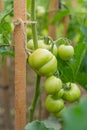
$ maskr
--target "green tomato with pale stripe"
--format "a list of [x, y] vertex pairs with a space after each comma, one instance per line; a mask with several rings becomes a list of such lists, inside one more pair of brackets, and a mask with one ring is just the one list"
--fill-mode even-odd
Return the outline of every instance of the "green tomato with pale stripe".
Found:
[[28, 57], [28, 62], [32, 69], [38, 74], [42, 76], [50, 76], [54, 74], [52, 73], [55, 73], [57, 69], [57, 60], [55, 56], [49, 51], [46, 49], [42, 49], [40, 48], [36, 50]]

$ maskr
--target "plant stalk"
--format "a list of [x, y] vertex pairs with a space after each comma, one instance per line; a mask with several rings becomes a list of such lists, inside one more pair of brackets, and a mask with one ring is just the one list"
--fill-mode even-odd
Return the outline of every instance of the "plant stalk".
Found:
[[[29, 120], [30, 122], [33, 121], [34, 115], [35, 110], [37, 101], [40, 93], [40, 82], [41, 76], [40, 76], [37, 74], [36, 84], [35, 89], [34, 97], [32, 102], [30, 106]], [[36, 24], [32, 24], [32, 33], [33, 37], [34, 47], [36, 50], [38, 47], [38, 43], [37, 30]], [[36, 5], [35, 0], [32, 0], [31, 3], [31, 19], [32, 21], [36, 21]]]
[[30, 119], [29, 117], [31, 123], [32, 120], [33, 122], [34, 114], [35, 110], [37, 101], [40, 93], [40, 87], [39, 89], [40, 85], [40, 78], [41, 78], [38, 74], [37, 77], [35, 90], [35, 94], [32, 102], [30, 108], [30, 117], [29, 115]]
[[[33, 37], [34, 47], [36, 50], [38, 48], [38, 44], [37, 31], [36, 23], [34, 24], [32, 24], [32, 33]], [[36, 4], [35, 0], [32, 0], [31, 5], [31, 19], [32, 21], [36, 21]]]

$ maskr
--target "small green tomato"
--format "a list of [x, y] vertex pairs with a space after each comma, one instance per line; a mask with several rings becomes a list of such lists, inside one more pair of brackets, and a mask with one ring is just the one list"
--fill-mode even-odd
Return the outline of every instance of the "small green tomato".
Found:
[[63, 97], [64, 93], [64, 89], [62, 87], [60, 90], [55, 93], [53, 97], [56, 99], [59, 99]]
[[74, 83], [68, 83], [65, 85], [70, 85], [70, 88], [68, 90], [67, 87], [64, 91], [63, 99], [69, 102], [73, 102], [77, 100], [78, 100], [81, 95], [81, 93], [79, 87]]
[[37, 6], [36, 13], [38, 18], [42, 18], [45, 13], [45, 8], [42, 6]]
[[58, 48], [58, 53], [61, 59], [65, 61], [70, 60], [74, 54], [74, 48], [70, 45], [60, 45]]
[[48, 95], [45, 102], [46, 109], [50, 112], [58, 112], [64, 108], [64, 101], [61, 99], [56, 100], [51, 96], [53, 95]]
[[51, 76], [47, 78], [44, 84], [45, 91], [49, 94], [53, 94], [52, 95], [54, 94], [62, 88], [62, 83], [61, 79], [58, 78], [54, 76]]
[[66, 111], [66, 107], [63, 108], [63, 109], [58, 112], [56, 112], [52, 113], [53, 116], [57, 118], [62, 118], [64, 114]]

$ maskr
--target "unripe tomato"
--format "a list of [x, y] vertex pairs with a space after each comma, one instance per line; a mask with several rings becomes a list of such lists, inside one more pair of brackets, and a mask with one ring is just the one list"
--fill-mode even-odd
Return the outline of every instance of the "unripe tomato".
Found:
[[48, 34], [48, 30], [47, 29], [43, 29], [41, 32], [41, 33], [43, 36], [47, 36]]
[[49, 94], [54, 94], [62, 88], [62, 83], [61, 79], [58, 78], [54, 76], [51, 76], [47, 78], [44, 84], [45, 91]]
[[74, 48], [70, 45], [60, 45], [58, 48], [58, 53], [61, 59], [65, 61], [68, 60], [70, 60], [74, 54]]
[[64, 92], [63, 99], [70, 102], [74, 102], [74, 101], [78, 100], [81, 94], [79, 87], [74, 83], [68, 83], [65, 85], [70, 85], [70, 89], [66, 89]]
[[43, 16], [45, 13], [45, 8], [42, 6], [37, 6], [36, 13], [38, 18], [44, 17]]
[[[49, 49], [49, 45], [45, 44], [44, 45], [44, 40], [38, 40], [38, 48], [40, 48]], [[30, 49], [34, 50], [34, 46], [33, 39], [30, 39], [27, 44], [27, 48]]]
[[53, 74], [57, 69], [57, 61], [55, 56], [49, 51], [48, 50], [39, 48], [40, 49], [35, 50], [28, 58], [28, 62], [32, 68], [33, 69], [40, 75], [45, 76], [49, 76], [53, 75]]
[[26, 31], [27, 31], [27, 37], [30, 38], [32, 37], [32, 30], [29, 26]]
[[[46, 44], [45, 45], [44, 40], [38, 40], [38, 48], [41, 48], [46, 49], [50, 51], [51, 50], [51, 46], [53, 45]], [[27, 44], [27, 48], [33, 50], [34, 50], [34, 46], [33, 39], [30, 39]], [[57, 56], [57, 49], [56, 45], [54, 45], [52, 53], [56, 56]]]
[[49, 45], [45, 44], [44, 41], [45, 40], [38, 40], [38, 48], [49, 49]]
[[57, 47], [58, 46], [54, 45], [53, 50], [53, 54], [57, 57], [58, 52]]
[[34, 50], [34, 48], [33, 39], [30, 39], [27, 44], [27, 48], [33, 50]]
[[55, 93], [53, 97], [56, 99], [59, 99], [63, 97], [64, 93], [64, 89], [63, 88], [61, 89], [56, 93]]
[[11, 23], [11, 32], [15, 31], [14, 30], [14, 25], [15, 24]]
[[65, 114], [66, 108], [65, 106], [63, 109], [58, 112], [55, 112], [51, 114], [57, 118], [59, 118], [63, 117], [64, 112]]
[[[57, 47], [55, 44], [53, 47], [52, 53], [57, 57], [58, 52]], [[48, 50], [52, 51], [51, 50], [52, 45], [50, 43]]]
[[62, 99], [58, 99], [56, 100], [51, 96], [53, 95], [48, 95], [46, 99], [45, 104], [46, 109], [50, 112], [58, 112], [64, 108], [64, 101]]

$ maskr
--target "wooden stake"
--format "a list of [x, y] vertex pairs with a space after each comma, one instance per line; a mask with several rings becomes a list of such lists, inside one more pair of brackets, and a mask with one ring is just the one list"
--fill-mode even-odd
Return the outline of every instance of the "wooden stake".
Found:
[[67, 36], [67, 32], [69, 21], [69, 16], [65, 16], [63, 19], [63, 26], [64, 28], [63, 33], [63, 37], [66, 37]]
[[[26, 38], [26, 36], [24, 36], [24, 32], [22, 31], [26, 31], [26, 27], [24, 25], [24, 29], [22, 29], [21, 24], [20, 25], [16, 25], [14, 31], [14, 35], [15, 51], [15, 130], [24, 130], [24, 129], [26, 122], [26, 58], [25, 47], [25, 43], [24, 38]], [[25, 21], [26, 21], [26, 1], [24, 0], [14, 0], [14, 19], [15, 21], [20, 18]]]
[[74, 9], [76, 9], [77, 5], [77, 0], [73, 0], [72, 3], [73, 10]]
[[[49, 22], [51, 22], [55, 14], [57, 13], [58, 9], [58, 0], [50, 0], [49, 11], [52, 11], [50, 12], [49, 17]], [[49, 34], [54, 40], [56, 37], [56, 24], [54, 25], [50, 25], [48, 29]], [[55, 11], [52, 12], [53, 9]]]
[[4, 0], [0, 0], [0, 12], [3, 12], [4, 10]]

